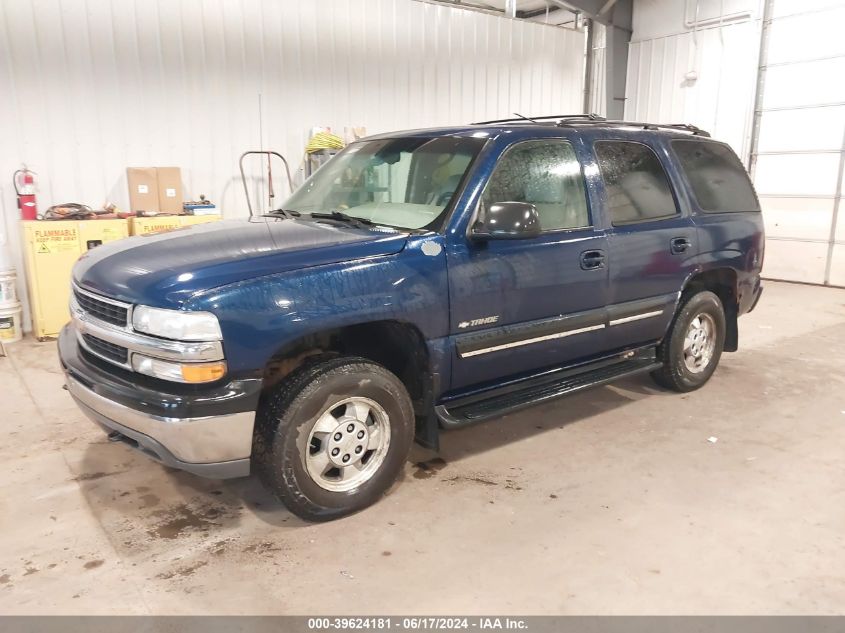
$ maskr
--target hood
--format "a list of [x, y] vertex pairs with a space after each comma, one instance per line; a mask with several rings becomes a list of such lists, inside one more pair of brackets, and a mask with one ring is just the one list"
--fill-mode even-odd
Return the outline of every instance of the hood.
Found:
[[162, 307], [180, 307], [197, 292], [252, 278], [308, 267], [397, 253], [405, 246], [407, 233], [385, 232], [342, 226], [332, 223], [291, 219], [253, 218], [195, 225], [167, 233], [132, 237], [95, 248], [83, 255], [73, 269], [73, 280], [82, 287], [128, 303], [141, 303]]

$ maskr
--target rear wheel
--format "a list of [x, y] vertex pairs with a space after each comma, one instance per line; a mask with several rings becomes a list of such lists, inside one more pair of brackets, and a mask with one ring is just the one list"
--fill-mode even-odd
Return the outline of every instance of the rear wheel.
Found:
[[711, 291], [702, 291], [684, 297], [665, 339], [658, 349], [658, 358], [664, 365], [650, 375], [661, 386], [681, 392], [688, 392], [699, 388], [707, 382], [717, 367], [724, 345], [726, 326], [724, 308], [718, 296]]
[[264, 400], [258, 412], [253, 455], [255, 469], [265, 485], [294, 513], [307, 520], [324, 521], [350, 514], [377, 501], [395, 480], [407, 457], [413, 437], [414, 427], [413, 409], [406, 389], [398, 378], [382, 366], [360, 358], [341, 357], [305, 366], [292, 374]]

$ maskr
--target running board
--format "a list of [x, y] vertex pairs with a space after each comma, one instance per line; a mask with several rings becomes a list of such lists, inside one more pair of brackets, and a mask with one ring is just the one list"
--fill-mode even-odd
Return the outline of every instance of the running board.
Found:
[[649, 372], [662, 367], [656, 360], [654, 347], [636, 352], [628, 352], [625, 358], [618, 357], [575, 369], [563, 369], [535, 378], [527, 379], [515, 385], [495, 390], [488, 394], [463, 398], [437, 406], [435, 410], [444, 428], [456, 428], [498, 417], [538, 404], [593, 387], [600, 386], [627, 377]]

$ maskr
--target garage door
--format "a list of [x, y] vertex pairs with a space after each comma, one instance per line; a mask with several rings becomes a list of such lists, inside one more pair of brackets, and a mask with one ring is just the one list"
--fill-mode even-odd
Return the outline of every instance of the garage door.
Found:
[[757, 139], [753, 163], [754, 181], [761, 199], [768, 237], [764, 274], [767, 278], [845, 286], [845, 211], [841, 204], [845, 158], [845, 37], [841, 34], [845, 20], [845, 3], [841, 0], [769, 0], [768, 20], [765, 24], [760, 90], [755, 116]]

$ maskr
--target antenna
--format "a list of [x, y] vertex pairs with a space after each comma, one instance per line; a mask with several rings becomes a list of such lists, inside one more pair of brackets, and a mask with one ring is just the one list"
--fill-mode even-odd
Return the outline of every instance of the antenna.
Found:
[[534, 119], [530, 118], [520, 114], [521, 113], [514, 112], [513, 114], [521, 119], [529, 121], [533, 123], [537, 123], [538, 122]]

